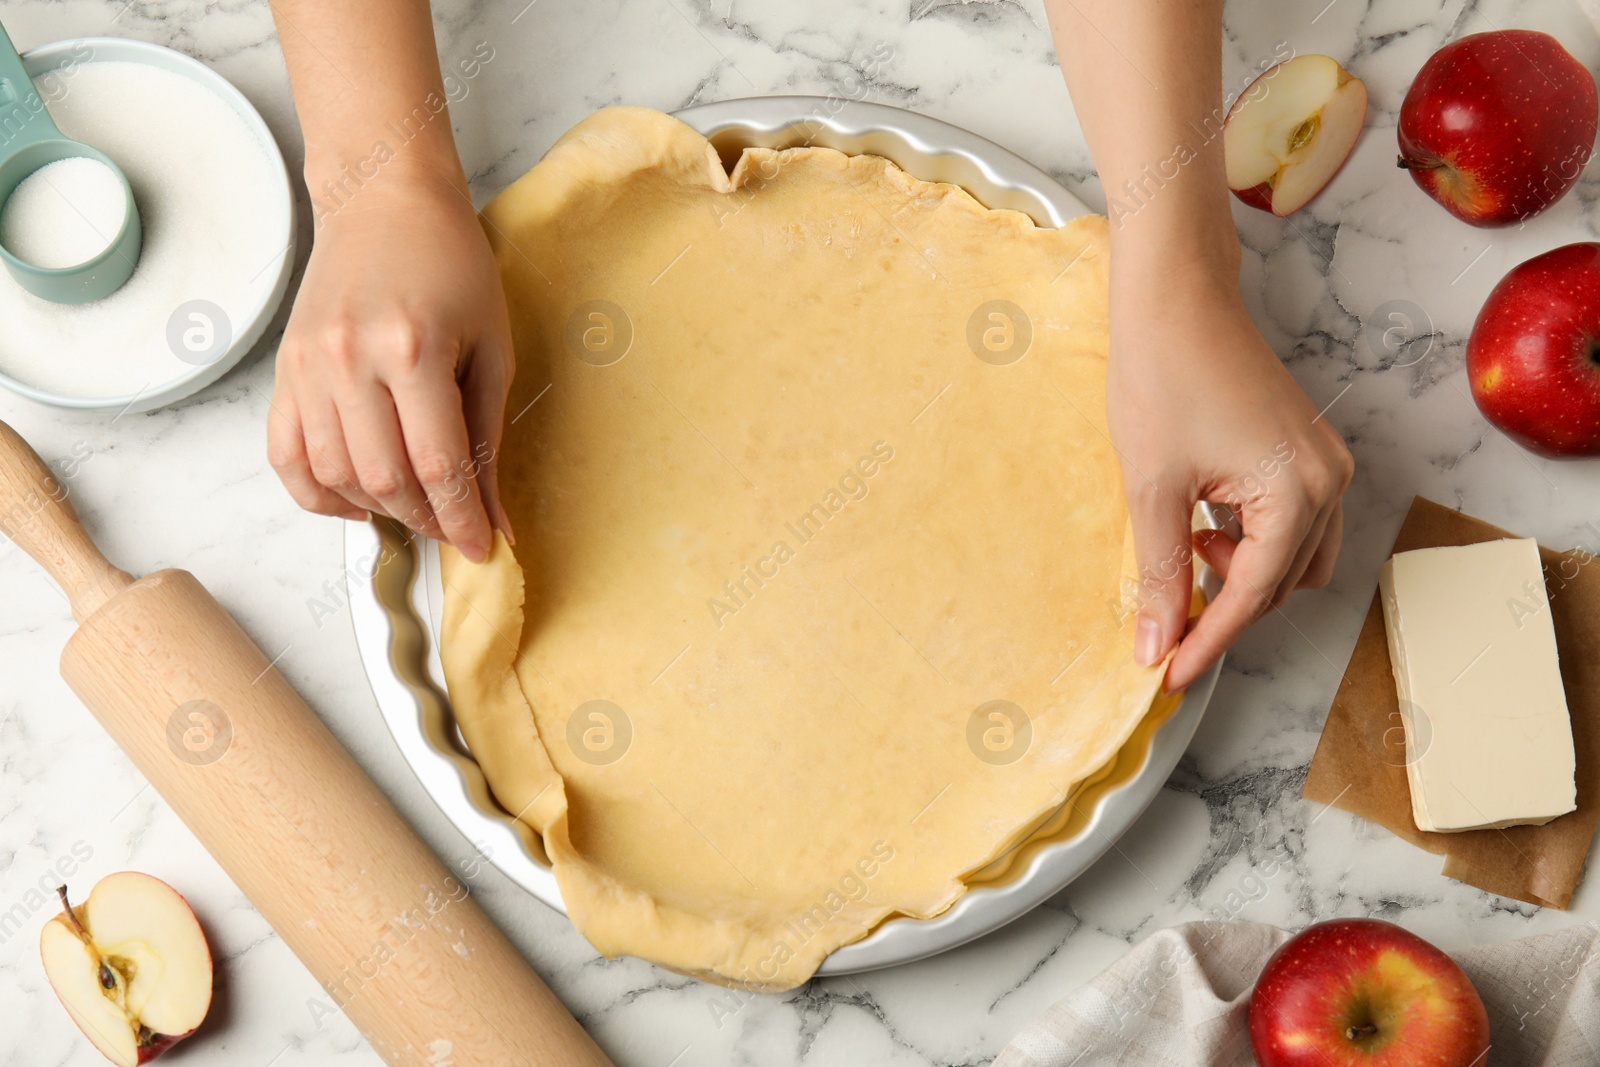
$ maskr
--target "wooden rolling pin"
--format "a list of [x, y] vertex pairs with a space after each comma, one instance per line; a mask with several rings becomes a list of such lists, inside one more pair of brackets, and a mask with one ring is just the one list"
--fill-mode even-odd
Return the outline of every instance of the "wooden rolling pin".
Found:
[[331, 1006], [341, 1007], [387, 1064], [420, 1067], [609, 1067], [609, 1060], [237, 624], [188, 572], [167, 569], [136, 581], [102, 557], [68, 504], [66, 491], [18, 434], [0, 422], [0, 528], [48, 571], [67, 593], [80, 628], [64, 647], [62, 677], [321, 984]]

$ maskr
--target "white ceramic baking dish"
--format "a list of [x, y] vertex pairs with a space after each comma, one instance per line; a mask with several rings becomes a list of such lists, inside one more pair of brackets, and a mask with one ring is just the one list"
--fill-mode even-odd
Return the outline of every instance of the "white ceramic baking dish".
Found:
[[[437, 647], [441, 595], [436, 544], [407, 538], [395, 523], [345, 523], [345, 549], [351, 608], [358, 644], [377, 702], [403, 754], [431, 797], [461, 832], [508, 877], [548, 906], [564, 911], [561, 896], [538, 838], [497, 804], [452, 721]], [[1012, 921], [1061, 890], [1103, 855], [1142, 813], [1165, 783], [1192, 738], [1220, 673], [1220, 663], [1191, 686], [1169, 717], [1125, 748], [1109, 781], [1075, 794], [1076, 815], [1062, 833], [1020, 849], [1004, 876], [970, 890], [944, 914], [929, 920], [892, 919], [863, 939], [833, 952], [817, 973], [823, 976], [848, 974], [907, 963], [956, 947]], [[685, 109], [677, 117], [707, 136], [730, 164], [745, 146], [784, 147], [811, 145], [885, 156], [919, 179], [957, 183], [989, 207], [1022, 210], [1042, 226], [1057, 226], [1089, 209], [1040, 169], [985, 139], [940, 121], [888, 106], [831, 98], [794, 96], [732, 100]], [[1215, 576], [1206, 570], [1201, 584], [1212, 597], [1218, 589]]]

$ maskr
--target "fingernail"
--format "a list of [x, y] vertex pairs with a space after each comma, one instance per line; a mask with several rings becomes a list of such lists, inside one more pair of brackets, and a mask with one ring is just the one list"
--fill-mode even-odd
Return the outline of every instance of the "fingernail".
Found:
[[1135, 640], [1135, 659], [1142, 666], [1154, 665], [1161, 657], [1161, 633], [1159, 625], [1154, 619], [1142, 615], [1137, 621]]
[[340, 518], [349, 521], [367, 521], [369, 518], [369, 512], [363, 509], [353, 508], [345, 512], [341, 513]]

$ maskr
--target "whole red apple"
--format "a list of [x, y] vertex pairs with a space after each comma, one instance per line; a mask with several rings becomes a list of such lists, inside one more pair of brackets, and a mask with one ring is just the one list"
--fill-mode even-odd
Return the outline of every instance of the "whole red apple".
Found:
[[1600, 111], [1594, 78], [1557, 40], [1544, 33], [1526, 30], [1504, 30], [1469, 35], [1444, 46], [1425, 63], [1402, 102], [1398, 127], [1399, 163], [1422, 189], [1460, 219], [1478, 226], [1506, 225], [1529, 218], [1556, 202], [1572, 188], [1593, 150]]
[[1249, 1007], [1249, 1027], [1253, 1052], [1260, 1067], [1483, 1067], [1489, 1045], [1489, 1025], [1484, 1006], [1470, 980], [1449, 956], [1415, 935], [1389, 922], [1359, 918], [1333, 920], [1312, 925], [1283, 944], [1268, 960], [1256, 984]]
[[1574, 243], [1547, 252], [1515, 267], [1494, 287], [1476, 320], [1467, 345], [1467, 370], [1474, 400], [1489, 421], [1527, 449], [1552, 457], [1600, 454], [1600, 243]]

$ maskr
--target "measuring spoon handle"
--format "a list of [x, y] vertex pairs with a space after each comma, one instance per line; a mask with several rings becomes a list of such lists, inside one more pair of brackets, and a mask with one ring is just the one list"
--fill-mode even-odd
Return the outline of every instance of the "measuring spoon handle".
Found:
[[4, 27], [0, 24], [0, 163], [25, 147], [38, 142], [63, 138], [27, 72], [19, 55]]

